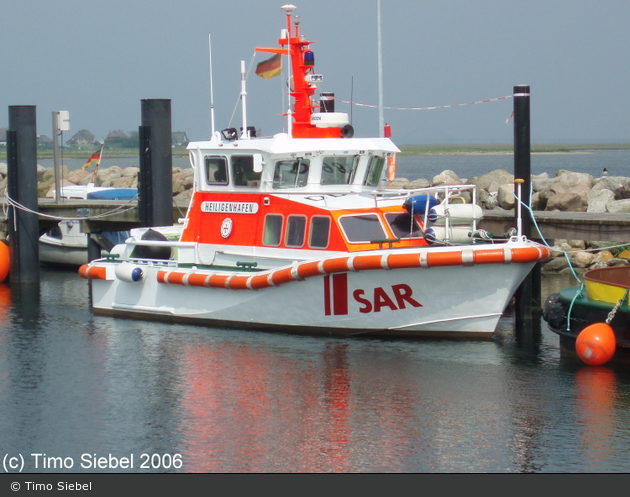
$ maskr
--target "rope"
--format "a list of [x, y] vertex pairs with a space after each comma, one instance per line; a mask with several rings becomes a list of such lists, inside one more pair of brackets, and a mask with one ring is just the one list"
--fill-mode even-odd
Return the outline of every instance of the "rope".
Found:
[[[131, 202], [136, 200], [137, 196], [133, 199], [129, 199], [126, 203], [111, 210], [94, 216], [70, 217], [54, 216], [35, 211], [15, 201], [9, 196], [5, 194], [5, 201], [3, 205], [3, 211], [6, 218], [9, 207], [29, 213], [35, 214], [43, 218], [61, 221], [66, 221], [89, 220], [105, 218], [113, 215], [134, 209], [136, 206], [131, 204]], [[14, 217], [14, 223], [16, 222], [15, 215]]]
[[[570, 318], [573, 306], [576, 300], [583, 297], [584, 283], [575, 272], [567, 251], [562, 250], [563, 255], [567, 260], [568, 266], [571, 270], [573, 275], [580, 284], [580, 289], [576, 293], [571, 301], [567, 315], [567, 326], [566, 330], [570, 332]], [[554, 252], [554, 250], [546, 241], [536, 221], [533, 210], [527, 205], [523, 203], [521, 199], [517, 198], [517, 201], [530, 212], [531, 218], [538, 233], [545, 246]], [[610, 324], [616, 313], [623, 302], [628, 297], [629, 291], [627, 288], [624, 295], [616, 304], [607, 316], [606, 324]], [[607, 247], [603, 247], [595, 249], [588, 249], [594, 251], [625, 246], [628, 244], [620, 244]], [[530, 185], [530, 194], [533, 193], [533, 185]]]
[[610, 325], [610, 324], [614, 318], [619, 308], [622, 304], [627, 298], [629, 293], [629, 289], [626, 289], [626, 290], [623, 296], [615, 305], [608, 315], [606, 320], [606, 324]]
[[[580, 284], [580, 290], [576, 292], [571, 302], [567, 315], [567, 331], [570, 331], [570, 318], [573, 306], [576, 300], [582, 297], [584, 288], [584, 282], [579, 277], [575, 271], [572, 264], [567, 251], [561, 250], [568, 263], [568, 266], [571, 270], [574, 277]], [[531, 220], [532, 220], [541, 240], [546, 247], [553, 251], [557, 251], [552, 248], [545, 239], [535, 218], [533, 209], [530, 206], [523, 203], [522, 199], [518, 198], [515, 193], [513, 195], [519, 203], [529, 211]], [[530, 199], [533, 192], [533, 185], [530, 184]]]
[[437, 106], [421, 107], [410, 107], [406, 108], [400, 107], [392, 107], [363, 104], [355, 102], [336, 99], [338, 102], [362, 107], [377, 108], [388, 110], [420, 111], [450, 108], [457, 107], [468, 106], [478, 104], [488, 103], [508, 99], [513, 97], [513, 95], [509, 95], [507, 96], [499, 97], [483, 100], [458, 104]]

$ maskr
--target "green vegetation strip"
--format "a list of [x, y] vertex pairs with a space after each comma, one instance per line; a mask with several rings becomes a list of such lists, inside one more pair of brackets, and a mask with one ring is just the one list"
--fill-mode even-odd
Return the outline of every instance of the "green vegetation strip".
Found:
[[[405, 156], [424, 155], [466, 155], [489, 154], [509, 154], [513, 153], [514, 148], [512, 144], [507, 145], [489, 145], [400, 145], [401, 155]], [[630, 143], [592, 144], [581, 143], [583, 144], [531, 144], [531, 153], [565, 153], [586, 152], [590, 150], [611, 150], [630, 149]]]
[[[497, 145], [488, 144], [486, 145], [400, 145], [401, 156], [462, 155], [503, 154], [513, 154], [513, 144]], [[579, 144], [532, 144], [531, 153], [566, 153], [587, 152], [591, 150], [621, 150], [630, 149], [630, 143], [609, 143], [600, 144], [583, 143]], [[59, 153], [65, 158], [87, 159], [99, 148], [93, 147], [66, 147]], [[138, 150], [125, 148], [115, 149], [106, 148], [103, 153], [106, 158], [138, 157]], [[53, 150], [47, 148], [38, 150], [38, 159], [54, 159]], [[188, 151], [183, 148], [173, 148], [173, 156], [188, 156]], [[6, 147], [0, 147], [0, 160], [6, 160]]]
[[[65, 147], [59, 152], [59, 156], [64, 158], [81, 159], [87, 160], [93, 153], [97, 152], [100, 148], [83, 147], [79, 149], [75, 147]], [[138, 157], [139, 153], [138, 149], [109, 149], [105, 148], [103, 152], [103, 158], [110, 158]], [[52, 149], [46, 148], [37, 150], [37, 159], [54, 159], [54, 153]], [[188, 156], [187, 150], [182, 148], [174, 148], [172, 152], [173, 156]], [[6, 160], [7, 156], [6, 147], [0, 147], [0, 160]]]

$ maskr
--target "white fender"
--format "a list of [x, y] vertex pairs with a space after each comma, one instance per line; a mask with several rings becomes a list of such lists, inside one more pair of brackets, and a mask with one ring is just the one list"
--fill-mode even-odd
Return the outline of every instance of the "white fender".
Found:
[[115, 271], [115, 275], [119, 280], [131, 283], [135, 283], [141, 281], [144, 275], [144, 271], [142, 267], [127, 263], [122, 263], [117, 265]]

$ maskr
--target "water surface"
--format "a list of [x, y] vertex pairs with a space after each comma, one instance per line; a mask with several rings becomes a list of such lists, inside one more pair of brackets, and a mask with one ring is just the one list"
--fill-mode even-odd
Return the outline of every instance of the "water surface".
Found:
[[[27, 472], [165, 472], [629, 472], [628, 452], [630, 448], [630, 374], [614, 366], [595, 368], [564, 359], [560, 354], [557, 337], [538, 321], [520, 337], [514, 333], [514, 316], [509, 312], [502, 318], [494, 340], [480, 341], [347, 339], [301, 336], [150, 322], [93, 316], [89, 308], [88, 283], [71, 271], [43, 270], [39, 292], [12, 292], [3, 284], [0, 320], [0, 437], [3, 453], [24, 455]], [[83, 468], [97, 457], [133, 458], [134, 468]], [[37, 467], [34, 453], [61, 458], [74, 467]], [[571, 277], [545, 278], [544, 295], [572, 282]], [[151, 456], [155, 464], [140, 468]]]

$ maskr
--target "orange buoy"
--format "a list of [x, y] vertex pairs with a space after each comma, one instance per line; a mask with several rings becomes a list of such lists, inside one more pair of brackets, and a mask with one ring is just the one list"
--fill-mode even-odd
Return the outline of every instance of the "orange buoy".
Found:
[[600, 322], [588, 326], [581, 331], [577, 337], [575, 347], [578, 355], [586, 364], [597, 366], [602, 365], [609, 361], [614, 354], [616, 346], [616, 341], [614, 333], [612, 329], [608, 324]]
[[9, 248], [4, 242], [0, 241], [0, 282], [4, 282], [4, 281], [9, 273], [10, 269], [10, 253]]

